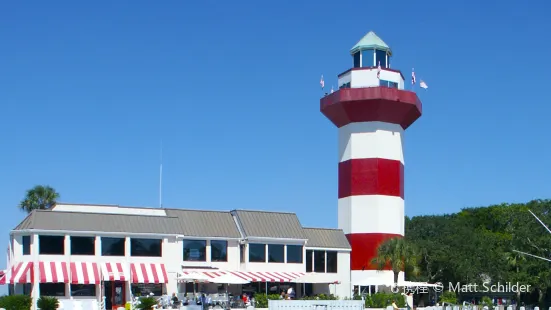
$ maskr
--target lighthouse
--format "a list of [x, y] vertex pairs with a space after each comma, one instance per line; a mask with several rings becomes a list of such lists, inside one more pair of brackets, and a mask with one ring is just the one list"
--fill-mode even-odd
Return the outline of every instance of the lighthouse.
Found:
[[[391, 68], [392, 51], [388, 45], [373, 32], [368, 32], [350, 51], [353, 61], [353, 67], [338, 76], [338, 90], [320, 99], [320, 110], [338, 129], [338, 225], [345, 233], [352, 248], [350, 265], [352, 285], [364, 285], [393, 282], [393, 271], [379, 271], [371, 262], [376, 255], [378, 246], [387, 239], [404, 236], [405, 207], [404, 200], [404, 157], [403, 153], [404, 131], [422, 115], [422, 105], [415, 92], [405, 90], [405, 80], [401, 71]], [[398, 278], [403, 281], [403, 272]]]

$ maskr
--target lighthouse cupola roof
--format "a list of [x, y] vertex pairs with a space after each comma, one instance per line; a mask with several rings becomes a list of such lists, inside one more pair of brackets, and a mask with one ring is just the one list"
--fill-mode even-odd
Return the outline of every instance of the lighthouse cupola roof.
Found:
[[384, 68], [390, 68], [390, 58], [392, 54], [390, 47], [379, 37], [372, 31], [370, 31], [360, 40], [353, 46], [350, 52], [354, 60], [354, 68], [365, 67], [376, 67], [379, 65]]

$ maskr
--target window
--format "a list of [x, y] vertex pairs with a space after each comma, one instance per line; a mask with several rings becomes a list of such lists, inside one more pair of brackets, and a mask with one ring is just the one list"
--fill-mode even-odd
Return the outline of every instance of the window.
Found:
[[[40, 235], [39, 238], [39, 254], [44, 255], [65, 255], [64, 246], [65, 236], [44, 236]], [[46, 295], [49, 296], [59, 296], [57, 295]]]
[[221, 240], [211, 240], [210, 245], [211, 243], [211, 261], [216, 262], [227, 262], [227, 248], [228, 244], [227, 241]]
[[326, 260], [325, 255], [325, 251], [314, 251], [314, 272], [325, 272], [325, 266]]
[[130, 256], [149, 257], [162, 257], [162, 239], [136, 239], [132, 238], [130, 246]]
[[285, 254], [284, 251], [284, 245], [276, 244], [269, 244], [268, 247], [268, 262], [277, 263], [284, 263]]
[[350, 84], [351, 86], [350, 82], [346, 83], [345, 83], [340, 86], [339, 89], [346, 88], [350, 88]]
[[264, 244], [256, 244], [253, 243], [249, 244], [249, 262], [266, 262], [266, 253], [265, 248], [266, 250], [266, 245]]
[[147, 284], [143, 283], [138, 283], [140, 284], [132, 284], [131, 287], [132, 295], [135, 296], [150, 296], [152, 292], [154, 297], [155, 296], [159, 296], [158, 297], [162, 296], [167, 293], [164, 289], [164, 285], [161, 283], [156, 284], [154, 283]]
[[125, 256], [126, 239], [124, 238], [123, 238], [102, 237], [101, 240], [101, 255], [104, 256]]
[[398, 88], [398, 83], [384, 80], [380, 80], [379, 85], [381, 86], [393, 88]]
[[71, 254], [74, 255], [95, 255], [95, 242], [96, 238], [94, 237], [76, 237], [72, 236], [71, 239]]
[[312, 263], [313, 255], [313, 251], [311, 250], [307, 250], [306, 253], [306, 272], [313, 272], [313, 267]]
[[39, 285], [40, 295], [43, 296], [55, 296], [53, 297], [65, 296], [65, 283], [40, 283]]
[[287, 263], [303, 263], [303, 246], [297, 245], [287, 245]]
[[94, 284], [71, 284], [70, 286], [71, 296], [84, 296], [88, 297], [92, 296], [96, 297], [96, 285]]
[[387, 52], [385, 51], [380, 50], [376, 50], [375, 53], [376, 60], [375, 61], [377, 67], [380, 62], [380, 64], [382, 68], [386, 68], [387, 66], [386, 60]]
[[240, 244], [240, 261], [241, 263], [245, 263], [245, 258], [246, 252], [245, 248], [246, 249], [244, 244]]
[[326, 272], [329, 273], [337, 273], [337, 266], [338, 266], [337, 262], [338, 252], [334, 251], [327, 251], [326, 254], [327, 263], [326, 264]]
[[30, 255], [31, 253], [31, 236], [22, 236], [22, 255]]
[[362, 54], [362, 67], [374, 67], [374, 60], [373, 56], [374, 54], [374, 50], [365, 50], [361, 52]]
[[183, 240], [183, 261], [206, 261], [206, 240]]
[[354, 63], [353, 67], [355, 68], [359, 68], [361, 66], [360, 63], [360, 52], [356, 52], [353, 56], [353, 65]]

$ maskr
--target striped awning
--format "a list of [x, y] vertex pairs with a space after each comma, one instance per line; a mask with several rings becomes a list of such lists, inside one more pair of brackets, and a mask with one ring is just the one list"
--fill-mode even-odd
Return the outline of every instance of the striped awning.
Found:
[[100, 284], [101, 280], [100, 273], [100, 268], [98, 264], [93, 262], [71, 262], [70, 264], [71, 284]]
[[56, 261], [58, 262], [50, 261], [52, 262], [39, 262], [39, 283], [69, 283], [68, 263]]
[[18, 262], [13, 265], [11, 269], [10, 284], [23, 283], [33, 283], [34, 273], [33, 262]]
[[100, 265], [103, 278], [104, 281], [126, 281], [130, 278], [128, 271], [124, 263], [105, 262]]
[[260, 272], [238, 271], [205, 270], [192, 270], [188, 271], [184, 271], [183, 273], [189, 275], [193, 273], [197, 273], [205, 275], [211, 279], [215, 279], [215, 278], [228, 273], [237, 277], [244, 280], [252, 282], [293, 282], [297, 279], [305, 275], [305, 273], [297, 272], [272, 272], [264, 271]]
[[132, 283], [146, 283], [144, 284], [153, 283], [157, 284], [160, 283], [168, 283], [168, 278], [166, 270], [165, 265], [161, 263], [131, 263], [131, 273]]

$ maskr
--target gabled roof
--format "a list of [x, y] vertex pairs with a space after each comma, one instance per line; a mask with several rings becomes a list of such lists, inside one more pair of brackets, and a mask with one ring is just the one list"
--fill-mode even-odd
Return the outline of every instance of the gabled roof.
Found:
[[215, 237], [240, 238], [241, 236], [234, 220], [230, 212], [218, 211], [193, 210], [171, 209], [166, 209], [166, 215], [176, 217], [178, 220], [177, 229], [179, 233], [186, 236], [203, 237]]
[[354, 45], [350, 51], [351, 55], [359, 51], [369, 49], [377, 49], [389, 52], [391, 52], [391, 50], [389, 46], [380, 38], [372, 31], [370, 31], [361, 39]]
[[315, 228], [303, 228], [304, 232], [308, 239], [307, 246], [308, 247], [332, 248], [339, 249], [352, 249], [342, 229]]
[[87, 232], [146, 233], [159, 234], [178, 234], [178, 217], [170, 217], [149, 216], [95, 213], [55, 211], [47, 210], [33, 210], [14, 230], [27, 230], [31, 229], [40, 230], [59, 230]]
[[302, 226], [296, 214], [292, 213], [261, 211], [235, 210], [231, 212], [236, 218], [241, 228], [244, 238], [251, 237], [279, 238], [284, 239], [307, 239], [302, 228]]

